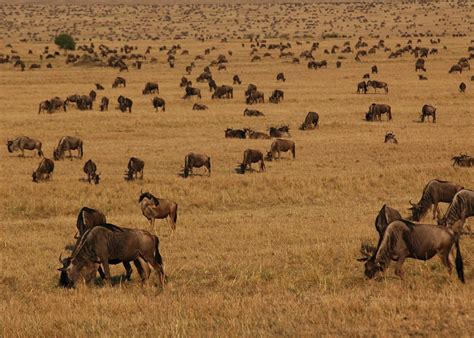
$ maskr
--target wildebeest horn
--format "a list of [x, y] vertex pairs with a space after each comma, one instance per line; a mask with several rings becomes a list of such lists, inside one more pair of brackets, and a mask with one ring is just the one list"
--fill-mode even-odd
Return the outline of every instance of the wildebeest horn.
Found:
[[411, 206], [412, 205], [413, 207], [417, 206], [413, 203], [412, 203], [411, 199], [409, 202]]
[[62, 262], [62, 253], [60, 253], [59, 260], [59, 262], [63, 263]]

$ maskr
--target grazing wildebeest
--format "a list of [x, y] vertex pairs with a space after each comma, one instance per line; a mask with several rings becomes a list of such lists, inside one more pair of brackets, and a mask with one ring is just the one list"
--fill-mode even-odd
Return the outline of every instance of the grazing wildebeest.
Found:
[[289, 127], [287, 126], [282, 126], [280, 127], [270, 127], [269, 129], [270, 137], [276, 138], [287, 137], [291, 137], [290, 133], [289, 132]]
[[178, 213], [177, 214], [178, 207], [177, 203], [174, 202], [167, 199], [161, 199], [157, 198], [148, 192], [145, 192], [140, 195], [138, 202], [140, 205], [143, 214], [147, 219], [150, 223], [152, 230], [154, 230], [154, 225], [155, 219], [166, 219], [169, 224], [172, 231], [176, 231], [176, 225]]
[[78, 109], [82, 110], [86, 110], [87, 109], [92, 110], [93, 108], [93, 103], [94, 99], [90, 96], [82, 95], [76, 100], [76, 102]]
[[304, 121], [301, 125], [299, 130], [313, 129], [317, 127], [318, 126], [319, 118], [319, 114], [315, 112], [308, 112]]
[[50, 159], [44, 158], [43, 158], [38, 167], [32, 174], [32, 180], [37, 183], [40, 181], [47, 180], [51, 179], [52, 175], [52, 173], [54, 170], [54, 161]]
[[96, 85], [96, 89], [99, 90], [104, 90], [105, 89], [101, 84], [97, 83], [94, 85]]
[[198, 96], [198, 98], [201, 98], [201, 92], [199, 88], [192, 87], [192, 86], [188, 84], [185, 88], [185, 94], [183, 98], [184, 99], [188, 98], [192, 96]]
[[384, 204], [382, 208], [380, 210], [376, 218], [375, 223], [375, 227], [381, 239], [385, 230], [390, 223], [397, 220], [401, 220], [402, 218], [401, 214], [395, 209], [385, 204]]
[[76, 223], [76, 227], [78, 231], [75, 236], [76, 239], [80, 238], [84, 235], [86, 231], [93, 228], [93, 227], [102, 225], [106, 223], [106, 216], [101, 211], [87, 207], [83, 207], [80, 211], [78, 215]]
[[243, 113], [244, 116], [255, 116], [253, 117], [265, 116], [263, 112], [256, 110], [251, 110], [247, 108], [246, 108]]
[[429, 116], [433, 117], [432, 118], [432, 122], [435, 123], [436, 121], [436, 108], [433, 107], [433, 106], [425, 104], [422, 108], [422, 111], [420, 116], [421, 122], [425, 122], [424, 121], [426, 117], [428, 122], [429, 120]]
[[100, 106], [100, 111], [108, 110], [109, 100], [107, 97], [102, 97], [101, 102], [99, 108]]
[[240, 165], [241, 173], [244, 174], [246, 170], [247, 166], [249, 170], [252, 170], [251, 165], [252, 163], [256, 163], [260, 162], [260, 168], [259, 172], [264, 171], [265, 171], [265, 167], [263, 154], [261, 151], [257, 150], [250, 149], [246, 149], [244, 152], [243, 157], [243, 161]]
[[97, 167], [95, 163], [90, 159], [84, 164], [83, 170], [87, 175], [87, 179], [89, 183], [99, 184], [100, 176], [101, 175], [96, 173], [97, 169]]
[[195, 103], [192, 108], [192, 110], [207, 110], [208, 108], [207, 106], [203, 104]]
[[410, 204], [413, 206], [409, 209], [412, 213], [412, 219], [415, 221], [419, 221], [433, 205], [433, 219], [435, 219], [437, 214], [439, 215], [440, 211], [438, 204], [440, 202], [446, 203], [450, 203], [453, 199], [457, 192], [463, 189], [463, 187], [451, 182], [434, 179], [428, 182], [423, 190], [423, 192], [419, 202], [415, 204], [410, 201]]
[[212, 75], [208, 72], [204, 72], [202, 73], [196, 78], [196, 82], [208, 82], [211, 78], [212, 80]]
[[[103, 268], [105, 280], [110, 284], [111, 278], [109, 264], [114, 264], [121, 262], [129, 264], [132, 261], [143, 261], [149, 264], [155, 269], [161, 286], [164, 287], [164, 273], [162, 257], [159, 252], [159, 241], [158, 237], [145, 230], [137, 229], [123, 228], [110, 224], [106, 224], [101, 226], [97, 226], [87, 231], [81, 238], [74, 251], [72, 256], [64, 260], [60, 258], [60, 262], [63, 263], [63, 267], [58, 269], [61, 273], [59, 283], [60, 286], [70, 288], [75, 287], [77, 281], [81, 276], [87, 284], [94, 278], [99, 267]], [[146, 278], [145, 273], [136, 265], [142, 278], [142, 283]]]
[[257, 86], [253, 84], [249, 84], [246, 91], [245, 92], [245, 96], [247, 97], [252, 93], [250, 92], [255, 91], [257, 90]]
[[233, 84], [236, 85], [234, 84], [239, 84], [240, 86], [241, 82], [241, 81], [238, 75], [234, 75], [233, 78]]
[[460, 65], [456, 64], [457, 65], [453, 65], [450, 69], [448, 73], [452, 73], [457, 72], [462, 73], [463, 69]]
[[397, 262], [395, 270], [396, 275], [403, 279], [402, 266], [406, 258], [413, 258], [419, 260], [428, 260], [438, 254], [450, 274], [452, 269], [452, 263], [450, 260], [450, 253], [454, 244], [456, 248], [456, 257], [455, 262], [457, 274], [460, 281], [464, 283], [464, 278], [463, 263], [459, 243], [459, 237], [450, 229], [446, 227], [438, 225], [420, 224], [415, 224], [405, 220], [396, 220], [389, 224], [384, 232], [377, 248], [372, 257], [367, 257], [359, 260], [366, 260], [365, 267], [365, 274], [369, 279], [373, 278], [378, 271], [384, 271], [392, 260]]
[[162, 108], [163, 111], [165, 111], [165, 100], [161, 98], [157, 97], [154, 97], [152, 101], [153, 107], [155, 108], [155, 112], [159, 111], [158, 110], [158, 108]]
[[419, 76], [419, 80], [428, 80], [428, 78], [426, 76], [422, 75], [417, 75]]
[[125, 180], [132, 181], [130, 180], [138, 179], [138, 173], [140, 173], [140, 179], [143, 179], [144, 165], [144, 161], [140, 159], [135, 157], [131, 157], [128, 162], [127, 169], [125, 172]]
[[180, 87], [186, 87], [190, 82], [186, 77], [183, 77], [181, 78]]
[[124, 112], [128, 109], [130, 114], [132, 111], [133, 102], [132, 100], [121, 95], [118, 97], [119, 109], [123, 112]]
[[207, 170], [209, 177], [211, 174], [211, 161], [209, 156], [200, 154], [192, 153], [190, 153], [185, 156], [183, 175], [186, 179], [191, 173], [192, 175], [192, 170], [195, 166], [195, 168], [200, 168], [204, 166]]
[[20, 156], [24, 157], [24, 150], [36, 150], [39, 157], [42, 157], [43, 155], [42, 149], [42, 145], [41, 141], [25, 136], [21, 136], [11, 140], [7, 140], [7, 144], [6, 142], [7, 148], [9, 153], [13, 153], [11, 152], [19, 150], [21, 151], [21, 155]]
[[114, 81], [112, 85], [112, 88], [116, 88], [121, 85], [123, 85], [124, 89], [126, 86], [126, 80], [122, 77], [117, 77]]
[[378, 72], [378, 67], [375, 65], [374, 64], [371, 68], [372, 75], [373, 74], [377, 74]]
[[388, 93], [388, 87], [387, 83], [379, 81], [372, 80], [368, 80], [370, 81], [367, 81], [367, 87], [370, 87], [374, 88], [376, 94], [377, 87], [378, 89], [383, 88], [386, 94]]
[[39, 103], [39, 108], [38, 113], [39, 115], [42, 111], [45, 112], [43, 111], [49, 112], [50, 102], [49, 100], [44, 100]]
[[391, 108], [390, 105], [384, 104], [378, 104], [372, 103], [369, 107], [368, 112], [370, 116], [371, 114], [372, 119], [370, 120], [374, 121], [377, 120], [381, 121], [381, 118], [382, 114], [387, 114], [388, 120], [392, 120]]
[[278, 103], [282, 100], [284, 99], [284, 92], [282, 90], [276, 89], [276, 91], [275, 89], [269, 99], [270, 102], [273, 103]]
[[247, 104], [260, 103], [258, 102], [264, 103], [264, 93], [257, 90], [254, 90], [250, 92], [246, 99]]
[[245, 128], [244, 130], [246, 134], [246, 138], [251, 139], [268, 139], [272, 138], [267, 134], [262, 132], [257, 132], [252, 130], [248, 128]]
[[53, 152], [53, 157], [56, 161], [64, 159], [64, 155], [65, 151], [69, 151], [69, 156], [72, 161], [72, 155], [71, 150], [78, 150], [78, 158], [82, 159], [83, 153], [83, 142], [80, 138], [69, 136], [64, 136], [59, 140], [58, 145]]
[[396, 138], [395, 134], [392, 132], [387, 132], [385, 136], [384, 143], [391, 143], [398, 144], [398, 140]]
[[453, 162], [453, 166], [454, 168], [457, 164], [460, 167], [469, 167], [474, 166], [474, 157], [472, 157], [466, 154], [460, 154], [459, 156], [455, 156], [452, 158]]
[[[474, 216], [474, 191], [466, 189], [462, 189], [456, 193], [451, 202], [444, 217], [440, 217], [438, 214], [438, 224], [446, 226], [452, 228], [456, 232], [461, 232], [467, 218]], [[467, 230], [472, 233], [469, 225]]]
[[246, 132], [243, 130], [239, 129], [235, 129], [227, 128], [225, 131], [225, 138], [234, 138], [245, 139], [246, 137]]
[[142, 92], [145, 96], [145, 94], [149, 94], [154, 93], [159, 94], [159, 87], [157, 83], [153, 82], [147, 82], [145, 85], [145, 87]]
[[[291, 140], [283, 139], [276, 139], [271, 145], [270, 151], [267, 152], [266, 160], [271, 161], [275, 158], [275, 160], [280, 159], [281, 152], [284, 152], [291, 151], [293, 159], [295, 158], [295, 142]], [[278, 154], [278, 156], [275, 155]]]
[[367, 83], [364, 81], [360, 82], [359, 82], [357, 86], [357, 93], [362, 93], [366, 94], [368, 90]]
[[459, 84], [459, 91], [462, 93], [464, 93], [467, 87], [465, 83], [464, 82], [461, 82], [460, 86]]
[[286, 80], [286, 79], [283, 73], [281, 72], [277, 74], [276, 79], [278, 81], [280, 81], [285, 82]]
[[214, 79], [210, 79], [208, 83], [210, 92], [215, 91], [217, 88], [217, 84]]
[[212, 95], [212, 99], [217, 98], [233, 98], [233, 87], [225, 85], [224, 85], [217, 87]]

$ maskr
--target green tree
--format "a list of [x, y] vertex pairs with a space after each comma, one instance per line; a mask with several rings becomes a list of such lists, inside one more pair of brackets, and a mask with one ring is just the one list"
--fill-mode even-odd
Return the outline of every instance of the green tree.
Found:
[[61, 48], [63, 49], [70, 50], [74, 50], [76, 44], [72, 36], [66, 33], [63, 33], [55, 37], [54, 42], [57, 45]]

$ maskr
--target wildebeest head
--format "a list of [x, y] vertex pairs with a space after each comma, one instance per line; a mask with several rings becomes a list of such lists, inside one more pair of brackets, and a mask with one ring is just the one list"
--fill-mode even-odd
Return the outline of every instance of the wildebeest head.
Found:
[[99, 184], [100, 178], [100, 173], [96, 174], [94, 173], [91, 178], [91, 181], [95, 184]]
[[412, 204], [411, 199], [409, 203], [413, 206], [408, 209], [409, 210], [412, 212], [412, 220], [417, 221], [419, 221], [422, 216], [422, 209], [420, 205], [418, 204], [413, 203]]
[[266, 155], [265, 160], [270, 161], [272, 161], [273, 157], [273, 155], [272, 151], [268, 151]]
[[58, 161], [59, 160], [61, 159], [62, 155], [60, 150], [58, 149], [60, 148], [55, 148], [53, 151], [53, 156], [54, 160]]
[[99, 265], [97, 262], [85, 261], [78, 264], [74, 264], [72, 257], [68, 257], [63, 260], [60, 255], [59, 261], [63, 266], [57, 270], [60, 271], [59, 286], [66, 288], [74, 288], [79, 277], [83, 276], [82, 277], [87, 284], [95, 275], [98, 269]]
[[10, 152], [8, 153], [12, 153], [13, 151], [12, 147], [13, 143], [14, 142], [10, 140], [9, 139], [6, 143], [8, 151]]
[[32, 177], [33, 182], [38, 183], [38, 180], [39, 178], [35, 170], [34, 172], [33, 170]]
[[365, 270], [364, 272], [367, 278], [371, 279], [375, 276], [378, 271], [382, 271], [384, 270], [382, 266], [378, 263], [376, 263], [375, 258], [375, 256], [366, 261], [365, 265], [364, 263]]

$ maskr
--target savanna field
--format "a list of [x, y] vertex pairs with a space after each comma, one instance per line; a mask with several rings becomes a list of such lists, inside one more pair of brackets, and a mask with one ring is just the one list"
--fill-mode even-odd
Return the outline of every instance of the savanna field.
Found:
[[[84, 142], [84, 158], [56, 161], [52, 180], [33, 184], [31, 175], [41, 160], [33, 152], [9, 153], [6, 146], [0, 147], [0, 336], [229, 336], [412, 335], [471, 336], [474, 329], [474, 236], [461, 237], [466, 283], [462, 284], [435, 258], [425, 262], [409, 259], [404, 263], [405, 280], [396, 277], [393, 266], [371, 281], [364, 276], [364, 264], [358, 261], [361, 242], [377, 243], [374, 221], [379, 209], [386, 203], [408, 216], [409, 200], [418, 201], [426, 183], [435, 178], [448, 180], [474, 190], [474, 168], [453, 167], [451, 158], [463, 152], [474, 156], [474, 71], [449, 74], [450, 67], [473, 52], [473, 2], [318, 3], [304, 4], [256, 4], [104, 5], [0, 4], [0, 55], [19, 55], [26, 65], [25, 72], [9, 63], [0, 64], [0, 136], [3, 142], [24, 135], [41, 140], [46, 158], [51, 158], [61, 136], [79, 136]], [[75, 242], [77, 212], [85, 205], [105, 212], [108, 222], [125, 227], [151, 229], [137, 202], [142, 190], [179, 203], [176, 233], [171, 236], [166, 220], [155, 221], [167, 279], [164, 289], [159, 288], [154, 273], [143, 287], [135, 268], [130, 282], [123, 279], [123, 265], [112, 266], [112, 286], [105, 286], [99, 277], [89, 287], [80, 283], [76, 289], [58, 288], [59, 254], [68, 255]], [[246, 148], [268, 151], [273, 140], [225, 139], [225, 128], [247, 128], [268, 133], [269, 126], [290, 126], [291, 139], [296, 143], [296, 160], [282, 152], [282, 160], [266, 162], [266, 171], [241, 174], [237, 170]], [[53, 44], [54, 36], [62, 32], [71, 33], [78, 45], [103, 44], [118, 50], [126, 44], [136, 47], [132, 52], [146, 56], [141, 70], [131, 65], [137, 60], [124, 59], [130, 71], [119, 72], [118, 68], [66, 64], [66, 54], [87, 54], [80, 50], [65, 52]], [[103, 85], [92, 110], [79, 111], [74, 104], [50, 114], [38, 114], [38, 103], [51, 97], [90, 93], [97, 82]], [[222, 53], [229, 60], [224, 71], [210, 66], [215, 83], [234, 86], [234, 99], [211, 99], [208, 83], [196, 83], [196, 77]], [[185, 155], [193, 151], [211, 156], [212, 173], [209, 178], [202, 168], [186, 179], [181, 176]], [[389, 54], [405, 46], [437, 48], [438, 52], [425, 58], [426, 73], [415, 73], [416, 56], [408, 52], [389, 60]], [[357, 85], [375, 64], [380, 72], [369, 77], [388, 83], [389, 94], [370, 88], [367, 94], [356, 94]], [[385, 103], [391, 105], [393, 121], [367, 122], [364, 115], [372, 103]], [[145, 160], [144, 180], [126, 182], [123, 175], [131, 156]], [[146, 82], [157, 82], [167, 110], [155, 112], [151, 102], [154, 95], [141, 94]], [[328, 68], [310, 69], [302, 56], [298, 65], [291, 60], [310, 48], [315, 41], [320, 46], [311, 53], [317, 61], [327, 60]], [[99, 185], [88, 185], [82, 166], [89, 158], [94, 160], [102, 177]], [[265, 94], [265, 103], [246, 105], [244, 92], [250, 82]], [[202, 98], [183, 99], [184, 89], [178, 85], [184, 75], [202, 92]], [[298, 128], [310, 110], [320, 114], [319, 128], [303, 131]], [[437, 123], [420, 122], [421, 107], [427, 103], [437, 108]], [[133, 100], [132, 113], [121, 113], [116, 100], [121, 94]], [[260, 46], [291, 43], [292, 58], [279, 58], [280, 50]], [[267, 102], [274, 89], [284, 90], [284, 99], [279, 105]], [[167, 64], [167, 51], [179, 43], [174, 69]], [[355, 61], [356, 52], [377, 46], [382, 39], [387, 50], [382, 47]], [[46, 46], [60, 53], [55, 58], [39, 60]], [[244, 108], [261, 110], [264, 117], [243, 117]], [[384, 144], [385, 133], [394, 132], [400, 144]], [[111, 88], [117, 75], [126, 78], [127, 87]], [[109, 111], [98, 110], [102, 95], [110, 99]], [[209, 110], [192, 111], [193, 103], [207, 104]], [[352, 53], [342, 53], [345, 41], [350, 41]], [[193, 61], [196, 66], [188, 76], [184, 68]], [[232, 84], [232, 77], [238, 74], [243, 84]], [[468, 85], [465, 93], [458, 92], [461, 81]], [[287, 77], [285, 82], [275, 80], [280, 71]], [[355, 49], [359, 38], [368, 46]], [[434, 223], [429, 211], [423, 222]], [[423, 74], [429, 79], [421, 82], [417, 75]], [[39, 69], [28, 68], [34, 63], [41, 65]], [[254, 54], [262, 59], [251, 63]]]

